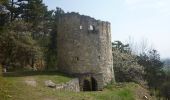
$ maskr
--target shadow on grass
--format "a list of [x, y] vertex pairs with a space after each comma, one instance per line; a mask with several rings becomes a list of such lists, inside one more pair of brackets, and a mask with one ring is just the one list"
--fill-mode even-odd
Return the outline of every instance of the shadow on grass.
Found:
[[62, 73], [58, 71], [18, 71], [20, 72], [16, 71], [18, 72], [9, 72], [3, 73], [3, 77], [19, 77], [30, 76], [43, 75], [56, 75], [68, 77], [72, 78], [72, 76]]

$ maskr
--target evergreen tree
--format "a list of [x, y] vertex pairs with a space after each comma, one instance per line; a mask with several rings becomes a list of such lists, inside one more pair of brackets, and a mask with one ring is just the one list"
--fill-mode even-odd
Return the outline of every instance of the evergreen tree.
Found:
[[170, 100], [170, 81], [167, 81], [163, 83], [160, 90], [161, 94], [165, 99], [166, 100]]
[[43, 20], [44, 18], [45, 12], [47, 11], [47, 7], [43, 4], [42, 0], [18, 0], [19, 9], [18, 7], [18, 9], [22, 10], [21, 14], [21, 18], [25, 19], [27, 22], [31, 22], [37, 25], [37, 24]]
[[[2, 28], [8, 21], [9, 17], [9, 13], [10, 13], [8, 9], [7, 10], [6, 6], [3, 5], [5, 1], [4, 2], [0, 2], [0, 30], [2, 30]], [[1, 3], [2, 3], [2, 4], [1, 5]]]
[[115, 41], [112, 43], [112, 47], [119, 50], [120, 52], [129, 53], [130, 53], [130, 51], [129, 44], [124, 44], [120, 41]]
[[1, 49], [0, 50], [0, 63], [4, 66], [10, 66], [10, 68], [16, 68], [14, 67], [21, 69], [26, 66], [28, 65], [33, 67], [33, 64], [35, 60], [38, 56], [36, 55], [40, 55], [41, 51], [39, 47], [36, 43], [36, 41], [32, 39], [31, 34], [28, 30], [30, 25], [29, 24], [22, 21], [14, 21], [14, 22], [10, 24], [10, 26], [5, 28], [6, 31], [2, 32], [0, 35], [0, 45]]
[[9, 3], [9, 0], [0, 0], [0, 4], [5, 5]]
[[58, 28], [59, 18], [60, 18], [63, 13], [64, 15], [64, 11], [60, 8], [56, 8], [56, 9], [55, 13], [53, 17], [54, 17], [54, 19], [52, 23], [52, 30], [50, 34], [50, 44], [48, 45], [48, 49], [46, 57], [47, 69], [51, 68], [49, 67], [53, 68], [57, 66], [57, 62], [56, 64], [57, 60], [57, 32]]

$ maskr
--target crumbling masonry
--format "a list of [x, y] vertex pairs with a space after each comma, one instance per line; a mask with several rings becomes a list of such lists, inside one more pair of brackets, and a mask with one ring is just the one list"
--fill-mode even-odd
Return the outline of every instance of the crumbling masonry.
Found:
[[57, 57], [58, 61], [58, 69], [63, 72], [68, 74], [73, 75], [79, 78], [80, 88], [80, 89], [84, 91], [93, 90], [102, 90], [104, 86], [114, 80], [113, 60], [112, 57], [111, 37], [111, 33], [110, 24], [109, 22], [100, 21], [95, 19], [88, 16], [80, 15], [77, 13], [65, 13], [67, 14], [62, 14], [59, 20], [57, 38], [57, 42], [58, 48], [57, 46], [58, 53]]

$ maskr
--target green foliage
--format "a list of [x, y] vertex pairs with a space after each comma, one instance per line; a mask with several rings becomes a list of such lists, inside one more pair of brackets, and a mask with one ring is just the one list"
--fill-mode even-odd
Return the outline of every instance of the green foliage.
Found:
[[0, 4], [4, 4], [3, 5], [8, 3], [10, 1], [8, 0], [0, 0]]
[[169, 72], [170, 70], [170, 59], [165, 59], [163, 60], [164, 66], [164, 70], [165, 72]]
[[52, 30], [50, 33], [50, 43], [48, 44], [48, 48], [46, 54], [46, 59], [47, 69], [52, 69], [56, 68], [57, 64], [57, 33], [58, 27], [59, 17], [65, 12], [60, 8], [56, 8], [55, 12], [53, 13], [55, 13], [53, 17], [54, 17], [54, 22], [52, 22], [52, 27], [53, 25]]
[[160, 92], [163, 97], [168, 100], [170, 99], [170, 81], [168, 82], [164, 82], [160, 88]]
[[0, 30], [2, 30], [2, 27], [8, 23], [9, 17], [9, 10], [7, 10], [6, 6], [0, 4]]
[[25, 16], [28, 16], [25, 18], [29, 21], [30, 21], [36, 25], [37, 25], [38, 22], [37, 21], [41, 22], [43, 20], [44, 16], [44, 15], [47, 10], [46, 6], [42, 3], [42, 0], [29, 0], [28, 3], [28, 8], [29, 10], [27, 14], [26, 12]]
[[56, 68], [57, 64], [56, 61], [57, 63], [57, 32], [55, 28], [54, 28], [51, 33], [50, 36], [51, 34], [50, 39], [50, 43], [48, 44], [48, 48], [46, 54], [46, 61], [47, 67], [45, 68], [49, 69], [53, 69]]
[[118, 50], [122, 53], [130, 53], [130, 49], [129, 44], [124, 44], [120, 41], [114, 41], [112, 44], [112, 48]]
[[15, 20], [17, 18], [21, 18], [26, 21], [29, 22], [34, 23], [34, 25], [38, 25], [38, 23], [42, 21], [44, 17], [45, 12], [47, 11], [47, 7], [42, 3], [42, 0], [16, 0], [18, 1], [12, 0], [8, 7], [11, 12], [11, 21]]
[[164, 98], [169, 99], [170, 97], [169, 98], [170, 92], [169, 93], [170, 89], [169, 91], [170, 82], [169, 81], [170, 79], [168, 71], [165, 72], [163, 68], [163, 63], [160, 59], [160, 57], [157, 51], [156, 50], [152, 50], [147, 53], [141, 54], [138, 58], [138, 63], [143, 66], [144, 66], [145, 73], [145, 77], [144, 77], [147, 82], [150, 89], [150, 90], [154, 91], [153, 94], [157, 96], [159, 98], [163, 97]]
[[[3, 31], [0, 35], [1, 42], [0, 45], [2, 48], [0, 51], [0, 57], [2, 57], [2, 59], [0, 59], [0, 63], [4, 64], [2, 66], [6, 65], [16, 67], [20, 69], [21, 68], [26, 67], [26, 69], [30, 69], [29, 66], [33, 68], [38, 66], [38, 69], [42, 69], [42, 67], [45, 67], [45, 64], [49, 67], [46, 68], [53, 67], [51, 68], [56, 67], [56, 57], [57, 53], [56, 49], [57, 49], [56, 43], [57, 25], [59, 17], [60, 14], [64, 12], [61, 8], [56, 8], [58, 9], [54, 12], [53, 10], [49, 11], [47, 11], [47, 7], [42, 3], [42, 0], [12, 0], [7, 6], [11, 13], [10, 15], [11, 19], [11, 22], [7, 25], [5, 27], [4, 32], [2, 27], [1, 30]], [[46, 63], [44, 60], [44, 58], [46, 58]]]
[[146, 73], [144, 78], [145, 78], [146, 81], [147, 79], [148, 85], [150, 88], [157, 89], [160, 85], [162, 83], [163, 79], [165, 76], [165, 75], [163, 71], [163, 64], [160, 60], [160, 57], [156, 50], [152, 50], [147, 53], [149, 54], [143, 54], [143, 55], [141, 54], [138, 58], [138, 63], [143, 66], [144, 66], [145, 73]]
[[37, 45], [35, 40], [33, 40], [33, 39], [30, 32], [28, 31], [29, 25], [30, 24], [18, 21], [14, 21], [6, 30], [6, 32], [4, 32], [1, 34], [0, 35], [0, 46], [1, 48], [0, 53], [0, 57], [2, 58], [0, 62], [4, 65], [20, 67], [23, 68], [25, 66], [29, 65], [33, 67], [33, 60], [37, 59], [40, 55], [41, 57], [41, 51], [39, 47]]

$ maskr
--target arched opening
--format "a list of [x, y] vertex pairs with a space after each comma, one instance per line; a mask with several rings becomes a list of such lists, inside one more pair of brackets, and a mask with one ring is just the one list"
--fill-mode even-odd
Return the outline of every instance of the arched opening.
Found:
[[83, 91], [91, 91], [91, 82], [89, 80], [85, 79], [83, 83]]
[[98, 89], [98, 87], [96, 79], [92, 77], [90, 77], [86, 79], [83, 81], [83, 91], [97, 91]]
[[92, 91], [97, 91], [97, 86], [98, 88], [97, 84], [97, 80], [96, 82], [95, 78], [91, 77], [92, 89]]

